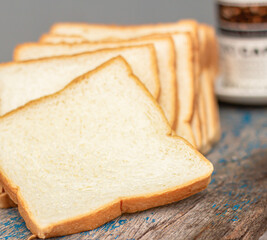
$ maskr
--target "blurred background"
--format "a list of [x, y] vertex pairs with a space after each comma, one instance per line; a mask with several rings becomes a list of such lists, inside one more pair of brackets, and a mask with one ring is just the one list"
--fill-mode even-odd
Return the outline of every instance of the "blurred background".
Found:
[[168, 22], [176, 21], [183, 18], [193, 18], [199, 21], [214, 25], [215, 21], [214, 0], [203, 0], [199, 1], [193, 0], [170, 0], [166, 1], [160, 0], [47, 0], [43, 1], [39, 0], [0, 0], [0, 62], [4, 62], [11, 61], [14, 47], [19, 43], [37, 41], [41, 34], [47, 32], [52, 24], [56, 22], [64, 22], [69, 21], [117, 24], [138, 24], [145, 23]]

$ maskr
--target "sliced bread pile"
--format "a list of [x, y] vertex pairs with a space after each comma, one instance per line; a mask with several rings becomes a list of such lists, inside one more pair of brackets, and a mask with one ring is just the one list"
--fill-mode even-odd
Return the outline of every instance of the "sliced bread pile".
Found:
[[185, 198], [206, 188], [209, 182], [213, 167], [196, 149], [205, 154], [220, 137], [220, 129], [217, 105], [213, 90], [213, 82], [218, 71], [215, 33], [211, 27], [191, 21], [182, 21], [177, 23], [129, 27], [82, 24], [57, 24], [52, 27], [50, 33], [43, 35], [38, 43], [28, 43], [20, 45], [14, 51], [14, 62], [0, 64], [0, 149], [0, 202], [0, 207], [11, 207], [16, 204], [28, 227], [35, 236], [41, 238], [70, 234], [95, 228], [126, 212], [135, 212], [173, 202]]
[[39, 43], [26, 43], [17, 46], [14, 52], [14, 60], [19, 61], [77, 54], [107, 48], [116, 48], [124, 46], [135, 46], [145, 44], [152, 44], [155, 50], [159, 72], [160, 88], [160, 93], [158, 101], [164, 112], [173, 130], [188, 141], [200, 151], [205, 154], [210, 150], [213, 144], [219, 140], [220, 136], [220, 125], [218, 112], [218, 108], [213, 88], [213, 84], [218, 71], [217, 48], [217, 44], [214, 30], [210, 26], [190, 20], [186, 20], [174, 23], [134, 26], [115, 26], [74, 23], [59, 23], [52, 26], [50, 32], [41, 36]]

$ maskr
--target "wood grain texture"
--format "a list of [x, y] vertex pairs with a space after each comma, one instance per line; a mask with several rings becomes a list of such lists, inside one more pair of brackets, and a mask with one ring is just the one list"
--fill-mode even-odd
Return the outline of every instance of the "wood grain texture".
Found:
[[[267, 108], [254, 108], [236, 107], [228, 105], [221, 105], [220, 111], [223, 134], [221, 140], [207, 156], [214, 165], [215, 169], [211, 183], [206, 190], [189, 198], [176, 203], [133, 214], [126, 214], [92, 231], [54, 239], [116, 239], [120, 240], [125, 239], [131, 240], [144, 239], [251, 239], [258, 239], [267, 229]], [[22, 218], [18, 214], [17, 209], [0, 209], [0, 239], [25, 239], [31, 235], [27, 229]]]

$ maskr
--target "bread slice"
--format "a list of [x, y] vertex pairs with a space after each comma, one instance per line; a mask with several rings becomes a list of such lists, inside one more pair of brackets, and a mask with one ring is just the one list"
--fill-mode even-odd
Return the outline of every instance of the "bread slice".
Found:
[[[182, 62], [188, 60], [189, 54], [191, 63], [190, 70], [192, 73], [185, 78], [185, 74], [181, 71], [182, 67], [177, 66], [178, 83], [178, 96], [181, 90], [182, 95], [179, 99], [183, 98], [183, 102], [179, 102], [179, 114], [177, 132], [190, 141], [190, 143], [196, 146], [191, 124], [194, 110], [194, 98], [196, 93], [194, 84], [196, 80], [193, 78], [197, 75], [199, 75], [198, 42], [198, 33], [197, 29], [198, 25], [197, 22], [190, 20], [184, 20], [179, 22], [173, 23], [154, 24], [148, 25], [126, 26], [105, 25], [74, 23], [58, 23], [52, 26], [50, 33], [68, 36], [76, 35], [88, 40], [89, 41], [108, 41], [112, 40], [115, 41], [123, 39], [130, 39], [151, 34], [171, 34], [179, 32], [181, 36], [182, 33], [190, 35], [191, 40], [186, 42], [186, 46], [180, 44], [185, 41], [179, 39], [182, 37], [177, 38], [177, 34], [173, 37], [177, 55], [182, 55], [178, 53], [181, 51], [184, 53], [184, 48], [188, 48], [190, 45], [191, 51], [187, 55], [183, 55], [182, 58], [178, 57], [177, 62], [178, 65]], [[190, 68], [185, 68], [186, 72]], [[179, 85], [182, 85], [182, 91]], [[178, 130], [182, 128], [182, 132]]]
[[205, 27], [208, 38], [208, 45], [211, 46], [212, 50], [213, 51], [209, 51], [209, 53], [208, 68], [212, 70], [209, 72], [211, 84], [210, 94], [210, 98], [213, 99], [211, 109], [212, 107], [213, 112], [211, 112], [211, 122], [214, 126], [214, 131], [209, 133], [211, 137], [211, 141], [213, 144], [220, 140], [221, 135], [221, 131], [220, 122], [218, 103], [215, 95], [214, 88], [215, 80], [216, 80], [220, 70], [219, 67], [219, 59], [218, 44], [215, 31], [211, 26], [203, 24], [204, 28]]
[[3, 64], [0, 65], [0, 83], [1, 87], [0, 102], [0, 116], [30, 101], [39, 97], [57, 92], [64, 87], [74, 78], [79, 76], [101, 64], [111, 58], [119, 55], [124, 56], [132, 67], [135, 74], [140, 77], [146, 86], [151, 92], [154, 97], [157, 98], [159, 93], [159, 81], [157, 69], [156, 57], [153, 45], [145, 45], [141, 46], [123, 47], [119, 48], [98, 50], [98, 51], [70, 56], [56, 57], [47, 59], [18, 62]]
[[219, 59], [218, 55], [219, 55], [218, 43], [215, 30], [214, 29], [214, 28], [208, 25], [204, 24], [202, 24], [206, 31], [208, 45], [212, 51], [208, 51], [208, 63], [207, 63], [211, 70], [211, 74], [213, 79], [216, 80], [216, 78], [218, 75], [220, 70], [219, 67]]
[[207, 57], [208, 53], [206, 52], [208, 48], [207, 37], [206, 33], [203, 28], [200, 24], [198, 29], [199, 37], [199, 43], [200, 65], [200, 72], [199, 83], [198, 90], [199, 88], [198, 100], [197, 104], [199, 111], [200, 122], [201, 128], [202, 143], [200, 148], [199, 148], [203, 154], [207, 153], [211, 148], [211, 143], [208, 138], [208, 128], [209, 128], [207, 120], [207, 114], [206, 105], [205, 101], [206, 99], [204, 95], [206, 85], [208, 80], [206, 78], [204, 72], [207, 71]]
[[109, 61], [96, 69], [76, 79], [63, 90], [53, 95], [29, 103], [23, 107], [8, 114], [0, 119], [0, 159], [0, 180], [11, 197], [18, 205], [19, 211], [31, 232], [40, 238], [45, 238], [70, 234], [95, 228], [126, 212], [130, 213], [147, 209], [180, 200], [204, 189], [209, 182], [213, 168], [211, 163], [182, 139], [172, 135], [172, 131], [160, 107], [143, 85], [133, 74], [129, 66], [123, 58], [119, 57]]
[[79, 36], [67, 36], [55, 35], [57, 34], [52, 35], [49, 33], [45, 33], [47, 34], [44, 34], [40, 37], [39, 42], [44, 43], [58, 44], [61, 43], [75, 44], [80, 43], [87, 42], [87, 40]]
[[[220, 123], [218, 107], [217, 100], [215, 96], [214, 89], [214, 80], [216, 77], [218, 70], [218, 54], [216, 46], [216, 40], [214, 30], [210, 27], [202, 23], [199, 28], [201, 45], [202, 47], [201, 51], [203, 69], [201, 79], [202, 83], [201, 90], [203, 95], [204, 103], [205, 107], [204, 108], [206, 113], [205, 116], [206, 119], [202, 119], [206, 124], [206, 140], [207, 140], [203, 146], [204, 150], [201, 152], [208, 152], [213, 144], [217, 142], [220, 138]], [[204, 126], [204, 122], [202, 125]]]
[[79, 44], [50, 44], [28, 43], [19, 45], [15, 48], [14, 55], [14, 60], [17, 61], [55, 56], [74, 54], [106, 48], [115, 48], [123, 46], [134, 46], [142, 44], [151, 44], [155, 47], [159, 71], [159, 75], [161, 90], [158, 101], [162, 108], [171, 126], [174, 127], [176, 118], [176, 89], [175, 56], [175, 50], [173, 41], [170, 35], [162, 36], [156, 36], [154, 35], [131, 40], [127, 40], [114, 42], [93, 42], [95, 43], [90, 42]]
[[210, 117], [211, 119], [211, 123], [214, 127], [214, 130], [211, 132], [210, 133], [212, 145], [213, 144], [220, 140], [221, 133], [219, 111], [218, 103], [215, 94], [214, 87], [215, 81], [219, 73], [219, 63], [218, 42], [217, 42], [215, 30], [211, 26], [203, 24], [204, 28], [205, 28], [208, 40], [208, 46], [212, 46], [212, 51], [208, 51], [208, 47], [206, 52], [209, 52], [209, 56], [207, 66], [208, 64], [208, 69], [210, 69], [210, 71], [208, 71], [210, 80], [210, 84], [211, 90], [210, 88], [211, 109], [214, 111], [210, 113], [212, 117]]

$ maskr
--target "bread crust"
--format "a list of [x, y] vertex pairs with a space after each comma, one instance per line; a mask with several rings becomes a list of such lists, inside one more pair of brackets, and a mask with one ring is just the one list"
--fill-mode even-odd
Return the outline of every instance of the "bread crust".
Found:
[[200, 150], [203, 143], [202, 142], [202, 132], [200, 118], [199, 102], [200, 98], [200, 91], [199, 93], [200, 85], [200, 79], [202, 68], [200, 54], [200, 48], [199, 29], [199, 25], [197, 22], [187, 21], [180, 21], [184, 24], [191, 24], [192, 28], [191, 32], [192, 38], [194, 57], [194, 95], [193, 110], [191, 124], [197, 149]]
[[205, 89], [203, 89], [207, 86], [205, 85], [207, 80], [205, 78], [204, 71], [206, 68], [207, 56], [206, 49], [207, 51], [207, 46], [206, 35], [205, 35], [203, 30], [203, 26], [200, 24], [198, 29], [199, 31], [200, 51], [199, 51], [201, 62], [201, 69], [199, 81], [199, 99], [198, 103], [200, 120], [201, 124], [202, 142], [200, 149], [202, 153], [206, 153], [210, 148], [211, 147], [210, 143], [208, 139], [208, 131], [207, 114], [205, 100], [205, 95], [204, 97]]
[[[175, 129], [177, 134], [181, 136], [191, 143], [192, 145], [196, 147], [196, 144], [194, 135], [193, 130], [191, 125], [193, 113], [194, 111], [194, 95], [195, 97], [194, 88], [195, 90], [194, 82], [195, 82], [194, 78], [195, 74], [194, 69], [194, 46], [192, 42], [192, 37], [190, 33], [183, 33], [184, 37], [188, 40], [185, 40], [188, 42], [187, 47], [188, 57], [187, 62], [189, 70], [189, 72], [188, 70], [189, 76], [187, 80], [188, 89], [192, 89], [192, 91], [190, 91], [190, 95], [188, 96], [187, 103], [190, 106], [186, 109], [186, 113], [181, 114], [181, 106], [183, 106], [181, 100], [180, 102], [179, 94], [183, 92], [183, 90], [180, 85], [180, 80], [178, 75], [177, 77], [177, 102], [178, 106], [177, 115], [177, 120]], [[179, 69], [179, 62], [176, 66], [177, 69]], [[173, 33], [173, 35], [177, 34], [181, 34], [179, 32], [177, 33]], [[179, 60], [177, 56], [177, 61], [180, 61]]]
[[[30, 229], [32, 233], [40, 238], [46, 238], [56, 236], [60, 236], [75, 233], [82, 231], [93, 229], [118, 216], [125, 212], [133, 212], [143, 210], [177, 201], [200, 191], [206, 188], [209, 182], [213, 168], [212, 164], [196, 150], [192, 149], [197, 156], [209, 166], [210, 171], [206, 174], [185, 184], [173, 188], [147, 195], [124, 198], [119, 198], [115, 201], [102, 207], [91, 213], [80, 216], [64, 221], [62, 221], [44, 228], [38, 225], [24, 199], [20, 192], [19, 187], [13, 184], [11, 180], [7, 178], [0, 166], [0, 181], [12, 199], [18, 203], [18, 208], [20, 213], [24, 219], [28, 228]], [[45, 96], [39, 99], [32, 101], [21, 107], [6, 114], [5, 116], [15, 114], [22, 109], [31, 107], [49, 99], [64, 93], [65, 89], [70, 88], [84, 79], [87, 78], [111, 64], [115, 61], [121, 61], [127, 67], [129, 76], [139, 85], [145, 94], [149, 97], [163, 117], [166, 126], [169, 126], [162, 110], [154, 98], [132, 72], [130, 67], [122, 57], [116, 57], [103, 64], [94, 70], [83, 75], [74, 80], [63, 89], [56, 93], [49, 96]], [[181, 139], [180, 137], [172, 136], [173, 133], [170, 127], [166, 135], [172, 138]], [[187, 145], [191, 146], [190, 144], [185, 141]], [[4, 117], [0, 117], [0, 120]]]
[[[87, 40], [79, 36], [75, 35], [68, 36], [64, 36], [64, 38], [67, 40], [63, 41], [61, 40], [64, 40], [59, 38], [63, 37], [63, 36], [56, 34], [51, 35], [50, 33], [45, 33], [44, 35], [43, 33], [39, 39], [39, 42], [42, 43], [49, 43], [53, 44], [64, 43], [74, 44], [83, 43], [87, 42]], [[57, 42], [55, 43], [51, 42], [51, 39], [54, 39], [52, 38], [56, 39], [58, 38]]]

